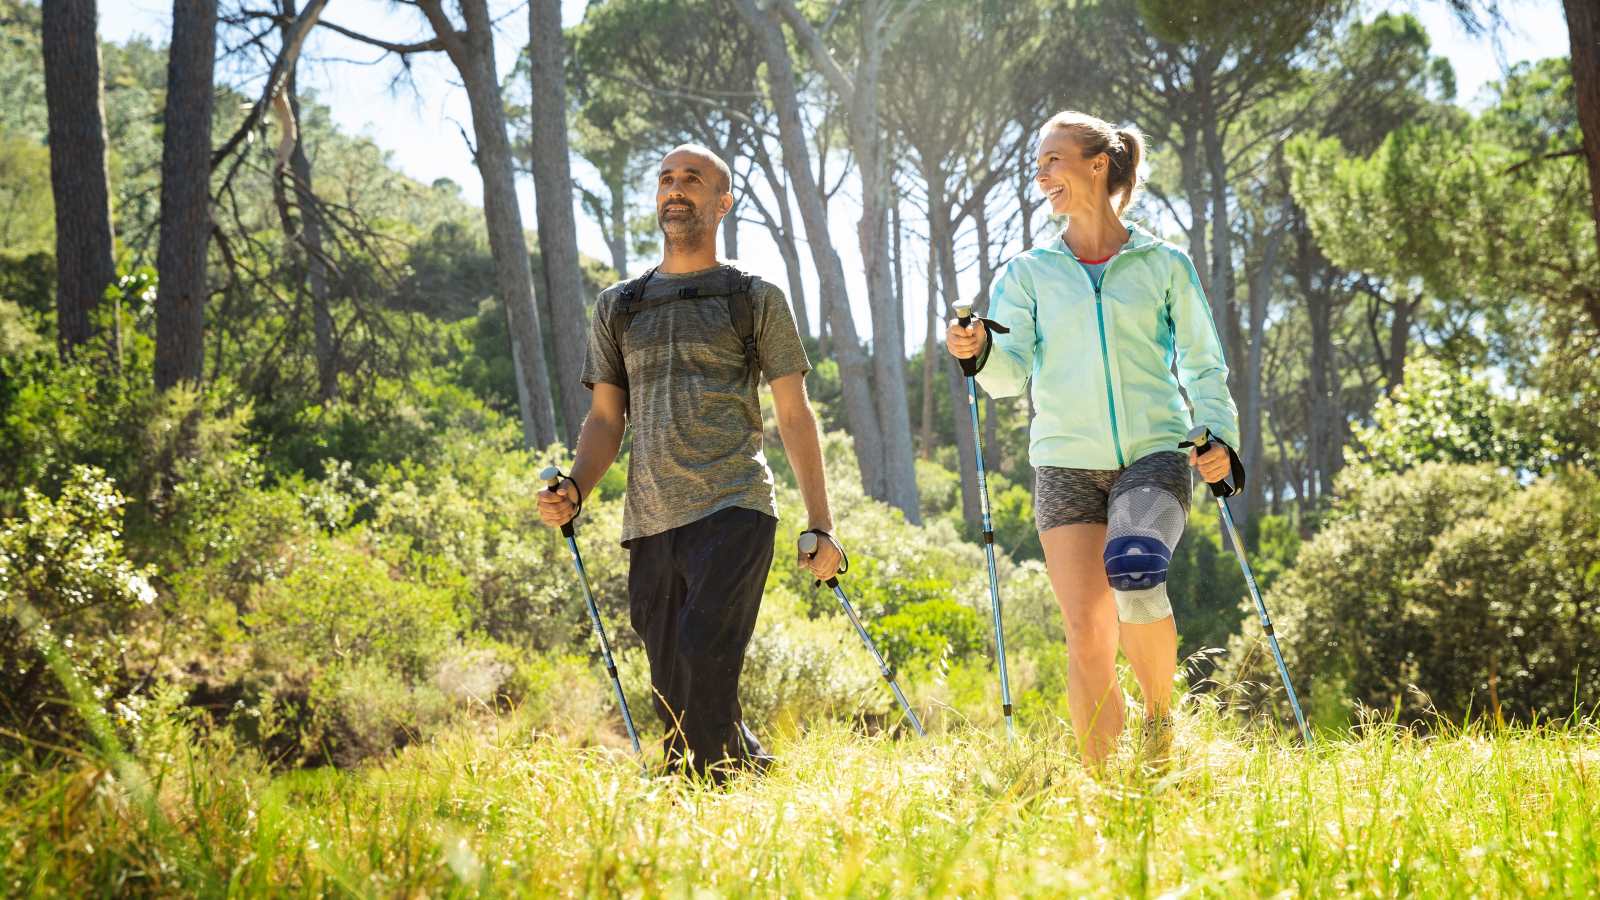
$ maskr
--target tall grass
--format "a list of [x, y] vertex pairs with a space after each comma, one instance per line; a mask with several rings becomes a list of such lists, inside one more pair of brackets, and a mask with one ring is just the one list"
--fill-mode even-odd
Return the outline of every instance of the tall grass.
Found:
[[1600, 895], [1600, 735], [1590, 726], [1455, 730], [1427, 736], [1380, 723], [1305, 751], [1192, 704], [1181, 718], [1177, 765], [1161, 777], [1120, 762], [1097, 780], [1080, 769], [1064, 726], [1034, 729], [1013, 748], [997, 732], [958, 731], [920, 740], [895, 740], [830, 725], [772, 740], [782, 760], [771, 774], [716, 790], [669, 777], [644, 778], [632, 756], [612, 749], [577, 746], [536, 732], [512, 716], [468, 726], [362, 769], [273, 772], [248, 752], [177, 729], [139, 752], [154, 787], [156, 805], [141, 803], [111, 767], [84, 756], [43, 766], [10, 759], [0, 778], [0, 893], [22, 895], [138, 894], [228, 896], [298, 893], [365, 896], [592, 895], [983, 895], [1224, 896], [1293, 894], [1420, 895]]

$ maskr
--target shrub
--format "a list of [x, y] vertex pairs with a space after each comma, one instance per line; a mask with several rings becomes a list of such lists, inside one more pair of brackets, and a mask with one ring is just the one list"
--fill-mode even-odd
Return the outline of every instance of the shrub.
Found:
[[[1347, 717], [1353, 704], [1398, 710], [1405, 720], [1423, 719], [1435, 712], [1455, 720], [1486, 710], [1516, 719], [1563, 716], [1594, 703], [1600, 690], [1600, 611], [1593, 599], [1600, 591], [1600, 480], [1590, 473], [1570, 472], [1523, 487], [1488, 467], [1427, 463], [1403, 474], [1364, 480], [1353, 472], [1340, 481], [1341, 497], [1324, 529], [1301, 549], [1296, 565], [1278, 583], [1271, 607], [1291, 673], [1301, 680], [1301, 694], [1322, 721]], [[1265, 648], [1252, 647], [1259, 637], [1248, 629], [1230, 643], [1229, 674], [1274, 686], [1277, 680]], [[1343, 709], [1321, 709], [1336, 696]]]
[[89, 694], [72, 700], [104, 706], [122, 693], [129, 678], [123, 663], [132, 646], [134, 622], [154, 606], [157, 595], [149, 580], [153, 573], [127, 560], [120, 539], [125, 500], [101, 470], [79, 466], [70, 472], [57, 498], [24, 488], [21, 516], [0, 522], [0, 716], [12, 730], [35, 734], [78, 727], [62, 725], [57, 716], [70, 715], [56, 704], [73, 686], [60, 684], [46, 656], [52, 653]]
[[451, 705], [437, 679], [442, 667], [449, 668], [458, 636], [457, 596], [451, 589], [406, 581], [357, 534], [350, 537], [317, 539], [298, 551], [286, 575], [263, 582], [252, 590], [247, 613], [242, 617], [248, 660], [235, 674], [236, 682], [223, 695], [266, 698], [291, 725], [296, 758], [307, 761], [331, 760], [344, 765], [390, 749], [439, 723]]

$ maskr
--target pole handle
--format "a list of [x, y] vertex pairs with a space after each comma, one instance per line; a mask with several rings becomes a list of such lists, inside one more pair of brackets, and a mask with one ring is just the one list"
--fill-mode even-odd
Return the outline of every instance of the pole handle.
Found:
[[[576, 489], [576, 482], [567, 475], [557, 466], [551, 465], [541, 471], [540, 478], [546, 482], [547, 488], [553, 492], [559, 492], [562, 480], [572, 480]], [[576, 511], [573, 518], [561, 526], [561, 533], [566, 537], [572, 538], [575, 534], [574, 521], [582, 509], [582, 499], [580, 494]]]
[[[955, 309], [959, 325], [964, 328], [969, 327], [973, 321], [971, 304], [956, 304]], [[959, 358], [958, 361], [965, 377], [974, 377], [977, 373], [977, 356], [968, 358]]]
[[[1188, 434], [1185, 440], [1179, 443], [1179, 449], [1194, 448], [1199, 455], [1207, 452], [1211, 441], [1215, 438], [1207, 425], [1197, 425]], [[1218, 498], [1230, 497], [1238, 491], [1235, 475], [1231, 472], [1219, 482], [1207, 482], [1214, 496]]]

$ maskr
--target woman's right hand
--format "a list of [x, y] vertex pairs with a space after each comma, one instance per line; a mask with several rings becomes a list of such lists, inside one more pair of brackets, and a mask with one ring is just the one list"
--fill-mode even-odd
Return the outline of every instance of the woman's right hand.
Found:
[[958, 319], [950, 319], [946, 337], [946, 346], [949, 353], [957, 359], [966, 359], [978, 356], [982, 350], [987, 339], [986, 329], [981, 319], [973, 318], [968, 326], [961, 326]]

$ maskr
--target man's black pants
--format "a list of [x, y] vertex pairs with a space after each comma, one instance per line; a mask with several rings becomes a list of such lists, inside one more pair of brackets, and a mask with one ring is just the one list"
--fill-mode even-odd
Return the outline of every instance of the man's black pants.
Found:
[[699, 774], [720, 763], [763, 766], [771, 759], [742, 722], [738, 688], [745, 653], [752, 635], [773, 555], [776, 519], [758, 511], [735, 507], [721, 510], [689, 524], [630, 542], [629, 600], [632, 626], [644, 644], [650, 664], [656, 711], [668, 729], [663, 742], [668, 764], [687, 762]]

